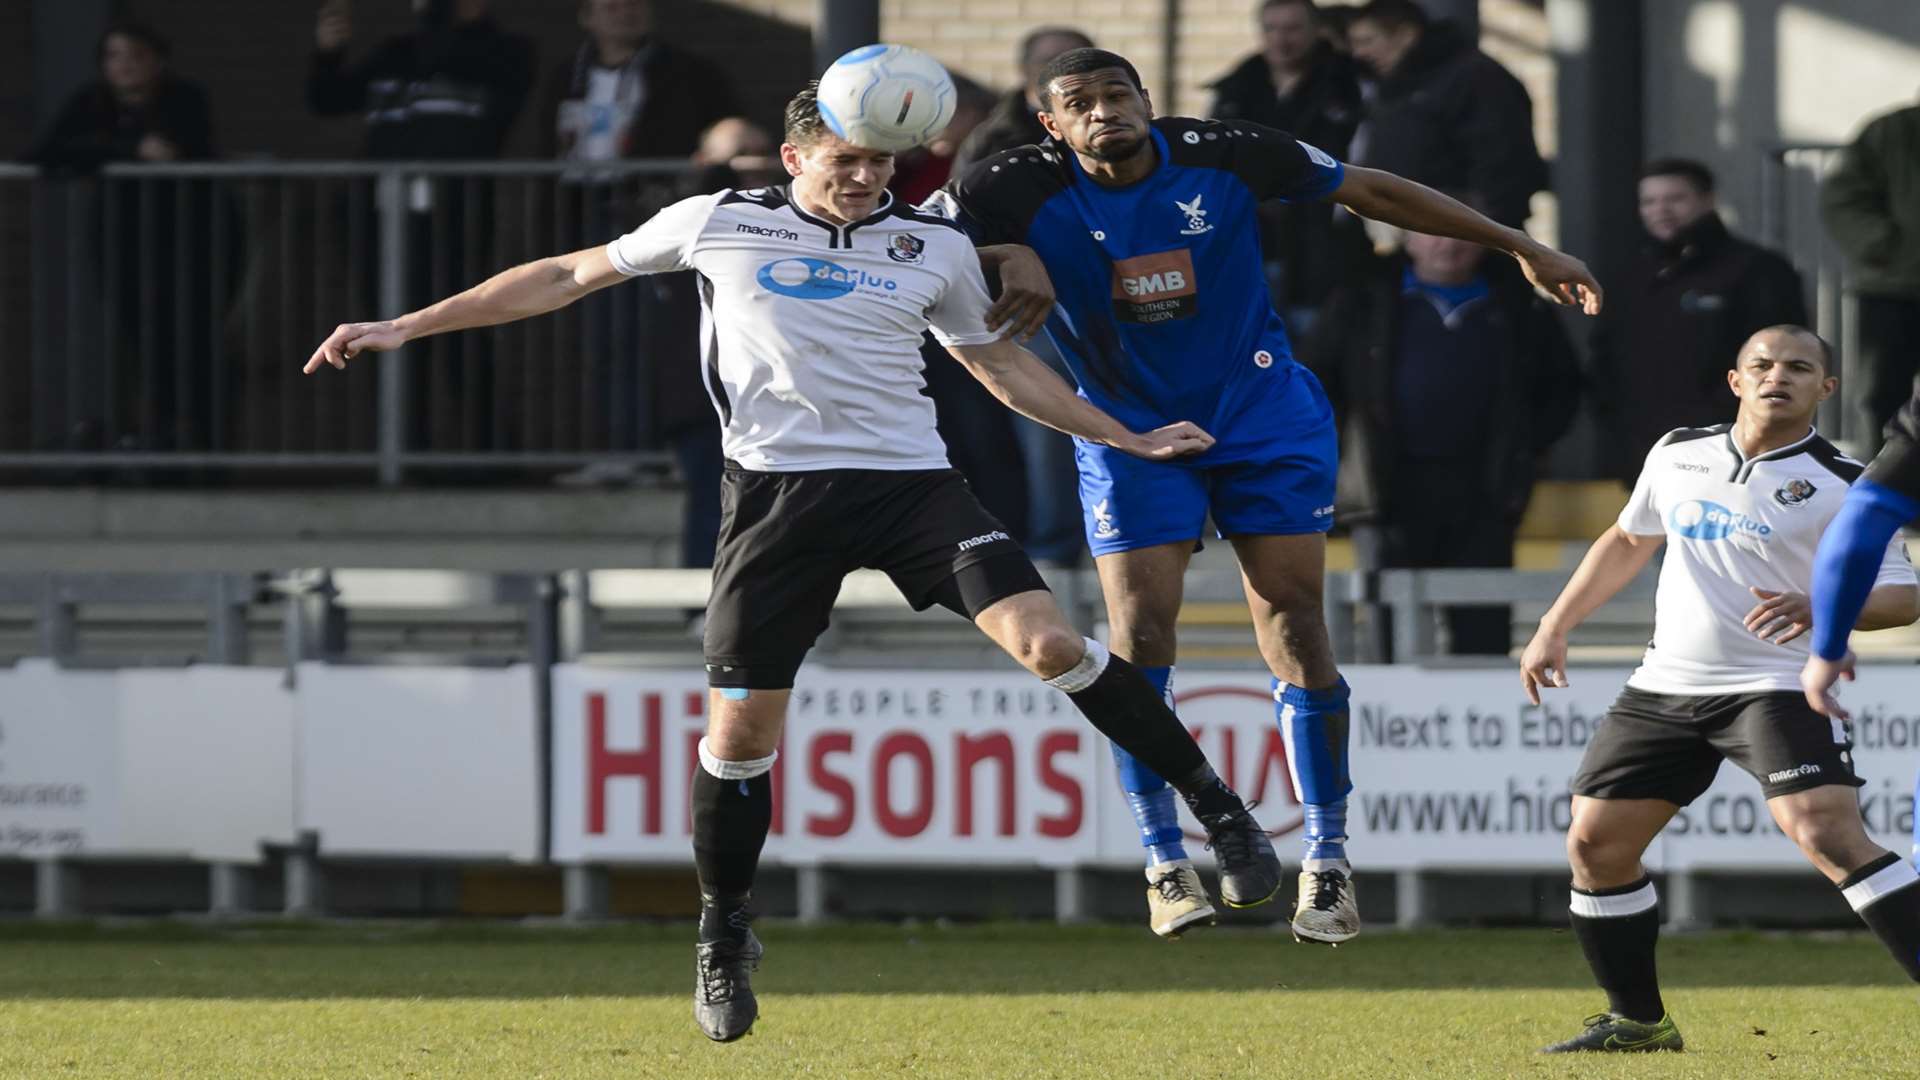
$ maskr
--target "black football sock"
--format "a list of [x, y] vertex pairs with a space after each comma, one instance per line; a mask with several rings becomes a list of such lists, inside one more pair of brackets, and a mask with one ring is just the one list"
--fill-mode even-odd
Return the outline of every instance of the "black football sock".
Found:
[[1141, 671], [1094, 640], [1086, 639], [1087, 654], [1069, 670], [1044, 681], [1063, 691], [1098, 731], [1187, 796], [1219, 783], [1201, 750], [1153, 685]]
[[1889, 852], [1850, 874], [1838, 884], [1848, 902], [1911, 978], [1920, 983], [1920, 873], [1897, 854]]
[[1659, 927], [1657, 896], [1652, 880], [1645, 876], [1630, 885], [1591, 890], [1572, 888], [1571, 900], [1572, 926], [1599, 986], [1608, 994], [1610, 1012], [1646, 1023], [1657, 1023], [1666, 1013], [1658, 987], [1655, 958]]
[[773, 819], [770, 770], [777, 755], [746, 761], [723, 761], [714, 756], [703, 739], [699, 747], [701, 764], [694, 774], [690, 795], [695, 862], [702, 896], [700, 941], [745, 935], [744, 909], [750, 897], [758, 860]]

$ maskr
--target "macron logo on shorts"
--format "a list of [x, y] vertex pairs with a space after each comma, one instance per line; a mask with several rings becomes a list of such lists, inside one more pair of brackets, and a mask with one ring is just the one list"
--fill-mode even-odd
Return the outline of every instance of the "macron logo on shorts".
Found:
[[997, 541], [1008, 540], [1012, 539], [1009, 534], [1003, 531], [996, 530], [992, 532], [960, 541], [957, 549], [962, 552]]
[[1822, 766], [1810, 763], [1800, 765], [1792, 768], [1768, 773], [1767, 782], [1772, 783], [1778, 783], [1805, 776], [1818, 775], [1823, 771]]

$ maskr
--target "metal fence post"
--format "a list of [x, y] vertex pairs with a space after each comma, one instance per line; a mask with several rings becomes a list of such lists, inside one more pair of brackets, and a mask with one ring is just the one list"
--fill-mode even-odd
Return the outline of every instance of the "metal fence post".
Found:
[[[376, 182], [376, 205], [379, 224], [380, 256], [380, 309], [382, 319], [393, 319], [407, 311], [407, 204], [404, 174], [397, 168], [384, 169]], [[379, 359], [378, 437], [379, 481], [382, 486], [399, 486], [403, 476], [402, 457], [405, 451], [407, 403], [404, 366], [409, 350], [402, 348]]]
[[40, 918], [55, 919], [75, 916], [79, 912], [80, 888], [78, 871], [71, 863], [56, 857], [39, 860], [36, 867], [36, 900], [35, 915]]
[[814, 864], [797, 867], [796, 873], [796, 913], [798, 921], [807, 925], [817, 925], [829, 919], [831, 887], [830, 872], [824, 867]]
[[1710, 925], [1704, 884], [1696, 873], [1690, 870], [1676, 870], [1668, 874], [1666, 884], [1666, 917], [1664, 929], [1673, 932], [1684, 932], [1703, 929]]
[[208, 600], [209, 618], [208, 659], [214, 663], [228, 665], [246, 665], [250, 654], [246, 613], [252, 590], [248, 580], [231, 574], [221, 573], [212, 576]]
[[607, 918], [610, 905], [610, 883], [606, 867], [591, 865], [570, 865], [563, 869], [563, 918], [572, 921], [590, 921]]
[[1056, 922], [1061, 925], [1073, 925], [1087, 922], [1089, 918], [1088, 907], [1090, 884], [1084, 871], [1077, 867], [1065, 867], [1054, 871]]
[[1416, 868], [1396, 872], [1396, 927], [1402, 930], [1417, 929], [1426, 925], [1431, 919], [1428, 903], [1425, 874]]
[[76, 606], [66, 594], [59, 575], [47, 574], [42, 577], [39, 617], [39, 641], [41, 653], [57, 661], [63, 661], [71, 657], [77, 649]]
[[545, 862], [551, 857], [551, 833], [553, 710], [552, 670], [559, 657], [558, 616], [562, 589], [555, 574], [536, 575], [528, 605], [528, 649], [533, 678], [537, 766], [535, 785], [538, 796], [538, 849], [540, 861]]
[[215, 863], [208, 866], [210, 893], [209, 914], [218, 917], [242, 916], [251, 912], [254, 898], [253, 880], [248, 866], [234, 863]]

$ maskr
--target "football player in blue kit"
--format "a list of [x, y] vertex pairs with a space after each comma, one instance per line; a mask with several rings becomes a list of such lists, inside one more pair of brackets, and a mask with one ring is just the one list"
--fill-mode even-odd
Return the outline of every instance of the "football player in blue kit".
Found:
[[[1436, 192], [1390, 174], [1346, 165], [1280, 131], [1249, 123], [1156, 117], [1134, 66], [1113, 52], [1080, 48], [1057, 57], [1040, 77], [1044, 144], [1012, 149], [975, 164], [928, 203], [962, 223], [1003, 282], [995, 314], [1026, 335], [1044, 327], [1075, 375], [1082, 395], [1137, 429], [1191, 416], [1219, 440], [1209, 451], [1174, 464], [1133, 461], [1083, 441], [1077, 449], [1087, 533], [1107, 601], [1113, 651], [1139, 666], [1170, 696], [1183, 576], [1208, 514], [1236, 551], [1305, 823], [1306, 852], [1291, 928], [1303, 940], [1339, 943], [1360, 929], [1346, 850], [1348, 688], [1334, 662], [1322, 610], [1326, 531], [1332, 526], [1337, 443], [1334, 417], [1316, 378], [1297, 363], [1268, 293], [1254, 211], [1260, 200], [1333, 200], [1362, 216], [1415, 231], [1470, 240], [1513, 255], [1529, 279], [1559, 302], [1598, 312], [1601, 292], [1584, 264]], [[1147, 849], [1150, 925], [1168, 937], [1215, 914], [1184, 849], [1172, 790], [1115, 746], [1121, 780]], [[1272, 900], [1271, 896], [1228, 900], [1240, 908]]]

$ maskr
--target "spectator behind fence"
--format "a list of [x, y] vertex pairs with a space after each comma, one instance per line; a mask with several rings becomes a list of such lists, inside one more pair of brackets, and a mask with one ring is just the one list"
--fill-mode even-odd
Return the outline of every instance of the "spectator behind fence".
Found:
[[1353, 13], [1348, 36], [1354, 60], [1376, 81], [1367, 114], [1354, 143], [1351, 160], [1360, 165], [1386, 170], [1433, 187], [1472, 192], [1494, 220], [1517, 228], [1528, 218], [1530, 197], [1547, 186], [1547, 170], [1534, 141], [1531, 99], [1523, 85], [1500, 64], [1482, 52], [1450, 21], [1431, 22], [1414, 0], [1372, 0]]
[[[1025, 525], [1019, 535], [1032, 558], [1042, 567], [1069, 567], [1078, 563], [1085, 549], [1072, 438], [997, 406], [991, 412], [1009, 424], [1017, 446], [1025, 503], [1012, 513]], [[972, 162], [1013, 147], [1043, 143], [1048, 136], [1038, 120], [1040, 74], [1054, 58], [1073, 49], [1093, 46], [1092, 39], [1075, 28], [1048, 25], [1027, 33], [1017, 47], [1016, 60], [1024, 82], [1006, 93], [960, 146], [951, 170], [957, 174]], [[1073, 378], [1045, 333], [1027, 342], [1025, 346], [1067, 380]], [[952, 380], [958, 393], [970, 393], [974, 388]], [[988, 417], [984, 426], [989, 429], [1002, 421]], [[993, 505], [997, 514], [1008, 510], [1004, 505]], [[1008, 467], [1004, 456], [997, 464]], [[977, 401], [977, 409], [990, 403]]]
[[546, 156], [586, 161], [602, 161], [629, 158], [683, 158], [694, 154], [704, 130], [739, 111], [732, 82], [718, 65], [660, 39], [655, 32], [656, 5], [650, 0], [580, 0], [578, 20], [587, 37], [569, 61], [552, 69], [538, 113], [546, 136]]
[[[1351, 59], [1333, 49], [1319, 31], [1320, 13], [1313, 0], [1264, 0], [1256, 12], [1263, 48], [1213, 84], [1215, 95], [1211, 113], [1214, 118], [1245, 120], [1282, 130], [1344, 161], [1361, 115], [1360, 89]], [[1314, 320], [1332, 287], [1350, 272], [1364, 242], [1356, 221], [1342, 214], [1346, 227], [1335, 237], [1335, 205], [1326, 201], [1294, 204], [1273, 201], [1259, 207], [1263, 246], [1273, 296], [1291, 334], [1311, 338]]]
[[[1406, 233], [1404, 254], [1376, 262], [1361, 281], [1334, 293], [1312, 361], [1340, 418], [1341, 438], [1337, 519], [1351, 526], [1360, 568], [1512, 567], [1515, 538], [1543, 456], [1571, 425], [1579, 393], [1577, 360], [1556, 315], [1505, 259], [1487, 265], [1486, 249], [1468, 242]], [[1451, 653], [1505, 655], [1512, 646], [1507, 606], [1455, 606], [1446, 610]], [[1385, 626], [1376, 628], [1376, 650], [1392, 639]]]
[[101, 78], [78, 89], [66, 102], [53, 123], [28, 156], [31, 161], [56, 169], [89, 170], [110, 162], [166, 162], [208, 159], [214, 156], [211, 114], [207, 93], [197, 84], [178, 78], [169, 68], [170, 45], [151, 28], [135, 23], [117, 23], [103, 35], [97, 54]]
[[[365, 156], [383, 161], [492, 159], [501, 156], [512, 123], [524, 105], [533, 79], [534, 53], [530, 38], [505, 32], [488, 16], [489, 0], [411, 0], [420, 23], [416, 30], [389, 38], [355, 63], [347, 59], [352, 33], [350, 0], [323, 0], [316, 22], [315, 49], [307, 85], [309, 105], [319, 116], [358, 114], [365, 117]], [[452, 451], [512, 448], [519, 402], [495, 408], [490, 338], [459, 334], [421, 347], [407, 369], [408, 447]], [[435, 284], [474, 279], [492, 270], [494, 188], [490, 183], [416, 178], [408, 182], [402, 207], [376, 201], [379, 213], [406, 215], [405, 304], [420, 307], [441, 291]], [[377, 289], [380, 246], [371, 220], [362, 222], [363, 282]]]
[[1093, 40], [1077, 29], [1059, 26], [1045, 26], [1032, 31], [1023, 37], [1017, 48], [1016, 61], [1022, 76], [1022, 86], [1006, 92], [961, 145], [954, 159], [952, 171], [957, 174], [974, 161], [1017, 146], [1040, 144], [1048, 136], [1036, 117], [1040, 109], [1038, 80], [1041, 73], [1056, 56], [1076, 48], [1092, 47]]
[[[211, 225], [215, 196], [207, 180], [160, 179], [114, 180], [96, 190], [90, 185], [61, 185], [50, 197], [84, 202], [88, 233], [53, 240], [64, 245], [51, 265], [88, 264], [102, 248], [96, 231], [115, 221], [111, 252], [121, 271], [88, 275], [92, 281], [116, 282], [111, 294], [86, 299], [108, 305], [112, 317], [82, 316], [113, 338], [110, 349], [89, 348], [95, 326], [67, 326], [73, 395], [65, 401], [65, 444], [77, 449], [207, 449], [209, 444], [211, 374], [207, 366], [212, 335], [220, 332], [219, 320], [206, 318], [213, 300]], [[100, 78], [74, 92], [28, 157], [56, 174], [89, 173], [111, 162], [162, 163], [209, 159], [214, 156], [211, 111], [205, 90], [176, 76], [169, 68], [170, 45], [154, 29], [137, 23], [119, 22], [104, 32], [97, 50]], [[229, 285], [238, 278], [239, 253], [228, 251]], [[50, 398], [35, 404], [63, 416]], [[101, 362], [111, 355], [111, 371]]]
[[911, 205], [918, 205], [945, 184], [951, 175], [958, 150], [971, 133], [981, 125], [994, 107], [995, 102], [993, 94], [979, 83], [959, 74], [952, 74], [956, 95], [955, 113], [948, 126], [926, 144], [898, 154], [895, 159], [895, 174], [888, 187], [896, 197]]
[[1857, 361], [1848, 372], [1849, 398], [1868, 425], [1860, 440], [1863, 458], [1877, 451], [1885, 425], [1908, 399], [1920, 367], [1920, 185], [1920, 106], [1907, 106], [1871, 120], [1842, 153], [1822, 188], [1822, 214], [1828, 229], [1848, 260], [1849, 288], [1857, 300]]
[[1641, 168], [1637, 200], [1648, 243], [1612, 287], [1592, 333], [1592, 385], [1610, 473], [1631, 488], [1648, 451], [1670, 430], [1732, 421], [1739, 402], [1727, 390], [1724, 364], [1757, 329], [1781, 323], [1806, 323], [1801, 278], [1784, 257], [1732, 234], [1717, 213], [1714, 175], [1704, 164], [1684, 159], [1659, 159]]
[[480, 159], [499, 157], [513, 121], [524, 104], [533, 78], [534, 51], [530, 39], [501, 30], [488, 15], [488, 0], [411, 0], [421, 24], [417, 30], [389, 38], [356, 63], [347, 61], [352, 32], [350, 0], [324, 0], [316, 24], [316, 45], [307, 85], [310, 108], [321, 116], [360, 114], [366, 117], [365, 156], [375, 160]]

